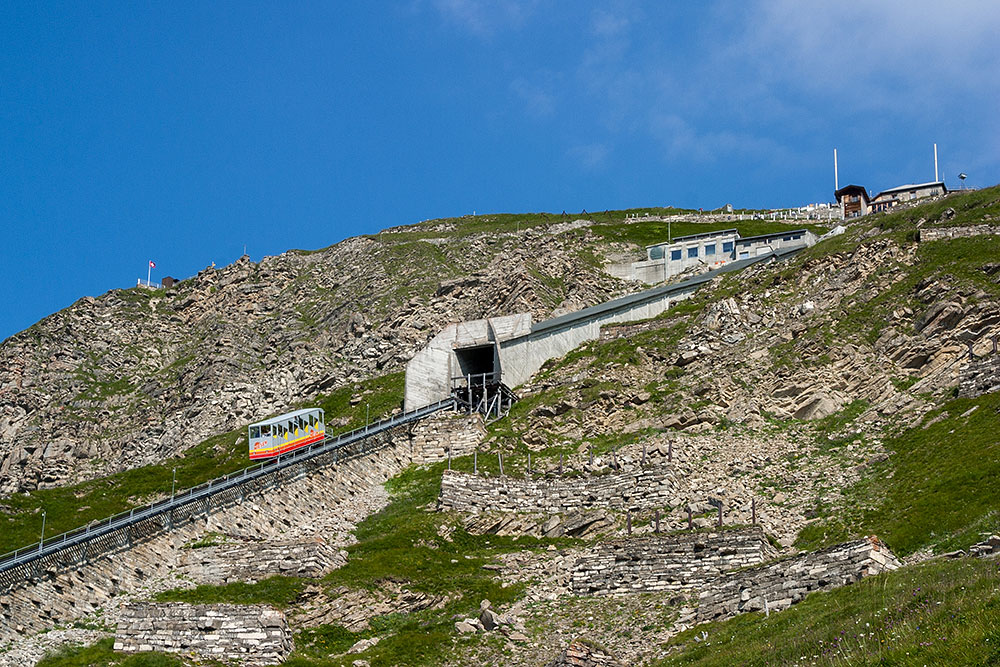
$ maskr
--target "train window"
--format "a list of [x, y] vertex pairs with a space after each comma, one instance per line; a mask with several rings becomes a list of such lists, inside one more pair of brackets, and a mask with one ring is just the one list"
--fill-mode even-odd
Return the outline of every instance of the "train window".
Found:
[[256, 439], [260, 438], [260, 427], [250, 427], [250, 436], [252, 439]]

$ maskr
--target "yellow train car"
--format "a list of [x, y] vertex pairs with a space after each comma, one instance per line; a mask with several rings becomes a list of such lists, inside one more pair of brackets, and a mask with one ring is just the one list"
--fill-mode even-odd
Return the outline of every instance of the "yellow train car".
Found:
[[271, 458], [323, 440], [325, 436], [325, 419], [324, 410], [317, 408], [307, 408], [278, 416], [264, 421], [252, 424], [248, 428], [249, 456], [251, 460]]

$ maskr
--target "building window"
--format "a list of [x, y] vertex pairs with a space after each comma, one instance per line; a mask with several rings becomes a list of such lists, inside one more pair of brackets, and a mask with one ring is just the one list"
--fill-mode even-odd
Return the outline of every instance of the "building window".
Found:
[[798, 240], [802, 238], [802, 235], [800, 234], [796, 234], [791, 237], [793, 241], [794, 240]]
[[792, 240], [792, 237], [790, 236], [785, 236], [787, 237], [783, 237], [782, 241], [784, 242], [788, 242]]
[[681, 251], [680, 249], [676, 249], [671, 251], [671, 260], [680, 260], [681, 258]]
[[724, 242], [723, 245], [723, 252], [726, 253], [731, 253], [734, 248], [734, 244], [731, 240], [730, 242]]
[[698, 247], [690, 247], [692, 248], [688, 248], [688, 252], [687, 254], [688, 258], [694, 258], [698, 257]]
[[740, 259], [744, 259], [749, 258], [749, 253], [748, 251], [744, 251], [739, 253], [739, 257]]
[[664, 251], [662, 247], [657, 246], [650, 249], [649, 256], [651, 260], [657, 260], [662, 259], [664, 255]]
[[713, 244], [707, 244], [705, 247], [705, 254], [706, 256], [710, 255], [714, 255], [716, 252], [716, 246], [713, 242]]

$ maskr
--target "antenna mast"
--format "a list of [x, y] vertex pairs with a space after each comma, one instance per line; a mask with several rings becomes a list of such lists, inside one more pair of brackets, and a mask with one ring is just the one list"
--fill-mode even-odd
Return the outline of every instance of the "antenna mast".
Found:
[[835, 148], [833, 152], [834, 158], [835, 183], [835, 191], [839, 189], [839, 181], [838, 164], [837, 149]]
[[939, 182], [938, 158], [937, 145], [938, 144], [934, 143], [934, 158], [935, 178], [935, 182]]

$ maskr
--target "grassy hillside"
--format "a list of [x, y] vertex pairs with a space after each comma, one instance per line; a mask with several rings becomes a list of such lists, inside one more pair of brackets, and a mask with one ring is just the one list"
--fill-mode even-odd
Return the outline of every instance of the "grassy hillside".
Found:
[[874, 665], [922, 666], [927, 665], [1000, 665], [1000, 564], [994, 561], [935, 561], [877, 576], [838, 590], [811, 594], [806, 600], [786, 610], [766, 617], [761, 613], [747, 614], [722, 622], [699, 625], [670, 641], [671, 657], [652, 663], [658, 667], [693, 664], [701, 667], [787, 665], [851, 666]]

